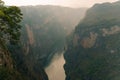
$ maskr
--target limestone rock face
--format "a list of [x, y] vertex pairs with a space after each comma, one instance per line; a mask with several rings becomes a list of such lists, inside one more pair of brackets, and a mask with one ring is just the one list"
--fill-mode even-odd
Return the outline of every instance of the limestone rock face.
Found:
[[66, 62], [66, 63], [64, 66], [65, 71], [67, 76], [66, 79], [67, 80], [116, 80], [120, 79], [120, 56], [120, 15], [120, 1], [113, 3], [109, 3], [97, 4], [95, 5], [87, 11], [87, 13], [85, 17], [79, 24], [76, 28], [70, 40], [68, 40], [68, 46], [66, 51], [64, 55]]

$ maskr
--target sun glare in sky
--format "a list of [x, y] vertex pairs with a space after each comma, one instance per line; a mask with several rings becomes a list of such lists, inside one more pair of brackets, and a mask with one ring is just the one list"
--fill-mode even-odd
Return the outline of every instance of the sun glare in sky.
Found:
[[69, 7], [90, 7], [96, 3], [110, 2], [114, 2], [119, 0], [2, 0], [4, 1], [6, 5], [14, 5], [18, 6], [29, 5], [57, 5]]

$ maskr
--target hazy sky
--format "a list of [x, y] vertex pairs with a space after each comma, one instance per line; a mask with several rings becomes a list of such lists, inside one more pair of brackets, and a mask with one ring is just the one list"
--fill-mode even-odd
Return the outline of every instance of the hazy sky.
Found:
[[19, 6], [24, 5], [40, 5], [38, 4], [47, 5], [58, 5], [70, 7], [90, 7], [94, 4], [97, 3], [110, 2], [114, 2], [119, 0], [3, 0], [6, 4], [7, 5], [15, 5]]

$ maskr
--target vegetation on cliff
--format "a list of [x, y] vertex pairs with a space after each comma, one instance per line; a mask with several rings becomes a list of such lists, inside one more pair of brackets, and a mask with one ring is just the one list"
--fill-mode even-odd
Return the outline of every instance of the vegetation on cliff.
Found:
[[7, 44], [15, 44], [19, 41], [20, 37], [20, 30], [21, 26], [19, 24], [22, 18], [22, 16], [21, 12], [19, 8], [15, 6], [5, 6], [3, 1], [0, 0], [0, 80], [24, 80], [21, 78], [23, 78], [19, 72], [14, 68], [13, 60], [9, 51], [7, 47]]
[[[0, 0], [0, 80], [44, 80], [42, 79], [47, 80], [47, 77], [43, 69], [43, 68], [40, 67], [39, 71], [41, 72], [37, 73], [37, 72], [31, 70], [31, 72], [29, 68], [25, 63], [24, 57], [25, 57], [23, 49], [21, 45], [20, 38], [21, 32], [21, 28], [22, 28], [20, 24], [20, 23], [22, 19], [22, 14], [20, 8], [19, 8], [15, 6], [5, 6], [3, 1]], [[39, 78], [38, 76], [39, 74]]]

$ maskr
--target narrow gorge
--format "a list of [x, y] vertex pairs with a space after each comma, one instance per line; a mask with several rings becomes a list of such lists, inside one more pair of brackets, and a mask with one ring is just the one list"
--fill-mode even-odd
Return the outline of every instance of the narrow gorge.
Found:
[[[85, 8], [72, 8], [56, 6], [45, 5], [47, 6], [41, 5], [37, 5], [39, 6], [24, 6], [20, 7], [22, 12], [23, 12], [23, 19], [22, 23], [21, 23], [23, 27], [22, 30], [21, 40], [24, 53], [25, 57], [24, 56], [25, 63], [30, 71], [35, 72], [34, 74], [36, 75], [43, 74], [43, 79], [47, 74], [49, 80], [57, 80], [62, 79], [60, 80], [65, 80], [65, 74], [63, 66], [65, 63], [63, 56], [64, 48], [64, 47], [66, 44], [66, 37], [71, 34], [75, 27], [84, 16], [87, 9]], [[44, 79], [47, 80], [47, 79], [48, 78]], [[45, 72], [47, 73], [44, 73]]]

